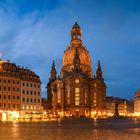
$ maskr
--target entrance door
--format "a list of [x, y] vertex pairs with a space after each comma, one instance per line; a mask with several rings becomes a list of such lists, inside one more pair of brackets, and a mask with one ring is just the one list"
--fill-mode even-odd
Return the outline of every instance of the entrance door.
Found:
[[79, 110], [77, 108], [76, 113], [76, 117], [79, 117]]

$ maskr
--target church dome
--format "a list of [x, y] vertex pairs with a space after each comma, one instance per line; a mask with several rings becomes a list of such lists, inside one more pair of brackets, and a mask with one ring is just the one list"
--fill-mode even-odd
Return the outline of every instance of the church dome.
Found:
[[71, 32], [71, 39], [72, 37], [71, 41], [70, 46], [66, 48], [66, 51], [65, 49], [64, 54], [62, 60], [62, 68], [61, 72], [63, 73], [63, 71], [72, 71], [74, 67], [74, 66], [73, 62], [76, 50], [77, 49], [79, 55], [80, 63], [80, 68], [83, 70], [81, 71], [87, 74], [91, 77], [92, 77], [92, 69], [90, 57], [88, 50], [83, 46], [82, 41], [82, 34], [80, 26], [76, 22], [73, 26]]

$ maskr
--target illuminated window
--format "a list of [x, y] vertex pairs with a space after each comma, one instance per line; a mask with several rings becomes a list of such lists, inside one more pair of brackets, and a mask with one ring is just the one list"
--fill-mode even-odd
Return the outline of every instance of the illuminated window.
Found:
[[70, 89], [68, 89], [67, 98], [68, 104], [70, 104]]
[[75, 93], [79, 93], [79, 88], [75, 88]]
[[95, 107], [96, 105], [96, 92], [94, 92], [94, 98], [93, 101]]
[[79, 88], [75, 88], [75, 105], [78, 106], [79, 106], [79, 90], [80, 92]]
[[96, 99], [96, 92], [94, 92], [94, 99]]
[[85, 92], [85, 104], [87, 104], [87, 92]]

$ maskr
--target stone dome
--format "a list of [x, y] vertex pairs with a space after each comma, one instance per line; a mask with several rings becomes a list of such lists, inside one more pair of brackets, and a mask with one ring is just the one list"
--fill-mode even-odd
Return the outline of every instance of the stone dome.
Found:
[[86, 48], [86, 47], [83, 46], [81, 36], [82, 36], [80, 27], [77, 23], [77, 21], [72, 28], [71, 33], [72, 38], [69, 48], [68, 46], [64, 52], [62, 60], [62, 68], [61, 72], [66, 71], [72, 71], [74, 67], [74, 66], [73, 62], [76, 50], [77, 49], [79, 55], [80, 63], [80, 67], [84, 73], [87, 73], [91, 78], [92, 76], [92, 67], [89, 53]]

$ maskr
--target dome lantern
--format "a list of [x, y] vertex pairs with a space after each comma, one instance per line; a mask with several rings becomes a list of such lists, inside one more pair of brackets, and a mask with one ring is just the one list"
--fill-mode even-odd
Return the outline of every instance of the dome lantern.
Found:
[[71, 43], [74, 44], [79, 44], [80, 43], [81, 45], [82, 41], [82, 32], [80, 27], [76, 21], [75, 23], [72, 27], [71, 32]]

